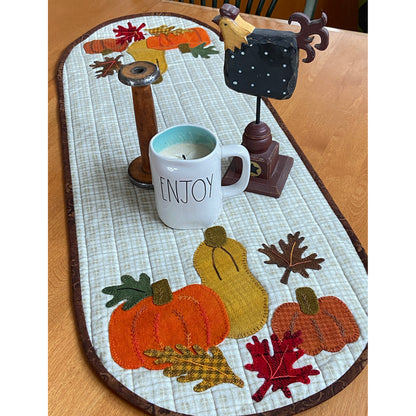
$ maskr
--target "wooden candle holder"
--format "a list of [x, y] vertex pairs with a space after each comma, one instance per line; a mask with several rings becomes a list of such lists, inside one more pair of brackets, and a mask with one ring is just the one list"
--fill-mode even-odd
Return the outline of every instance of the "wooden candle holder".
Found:
[[[248, 185], [246, 191], [278, 198], [281, 194], [294, 161], [293, 158], [279, 154], [279, 143], [272, 140], [271, 132], [269, 127], [266, 123], [259, 121], [255, 121], [248, 124], [245, 129], [243, 136], [242, 143], [250, 153], [251, 165], [251, 169], [250, 180]], [[240, 176], [242, 167], [240, 159], [234, 158], [224, 176], [222, 182], [223, 185], [229, 185], [235, 183]]]
[[118, 78], [122, 83], [131, 87], [137, 132], [138, 136], [141, 155], [131, 162], [128, 169], [128, 174], [131, 181], [136, 186], [147, 189], [153, 189], [149, 158], [149, 143], [152, 138], [158, 131], [151, 86], [160, 76], [159, 68], [154, 63], [143, 61], [137, 61], [132, 63], [122, 66], [118, 73]]

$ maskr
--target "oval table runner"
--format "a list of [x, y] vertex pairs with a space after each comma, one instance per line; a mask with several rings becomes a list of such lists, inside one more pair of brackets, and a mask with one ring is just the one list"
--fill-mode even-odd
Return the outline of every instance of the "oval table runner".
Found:
[[[367, 257], [358, 240], [299, 147], [267, 100], [262, 101], [262, 118], [271, 128], [273, 139], [279, 142], [281, 154], [293, 157], [294, 163], [283, 192], [278, 199], [246, 192], [236, 197], [226, 200], [213, 237], [202, 230], [174, 230], [163, 225], [157, 217], [153, 192], [135, 187], [128, 179], [128, 164], [140, 154], [130, 88], [119, 82], [117, 75], [118, 66], [137, 60], [158, 62], [163, 79], [152, 87], [159, 132], [176, 124], [198, 124], [212, 130], [223, 144], [240, 143], [245, 126], [254, 119], [255, 97], [239, 94], [225, 87], [223, 75], [223, 44], [216, 33], [202, 23], [179, 15], [157, 13], [128, 16], [103, 23], [73, 42], [61, 57], [57, 76], [71, 253], [74, 302], [80, 336], [88, 359], [107, 386], [135, 406], [151, 414], [178, 414], [203, 416], [266, 415], [289, 415], [308, 409], [333, 396], [351, 382], [367, 363]], [[150, 285], [166, 278], [174, 296], [164, 302], [184, 301], [163, 315], [152, 302], [156, 296]], [[229, 327], [244, 326], [254, 315], [249, 302], [259, 304], [258, 295], [267, 315], [254, 331], [232, 330], [233, 338], [227, 337]], [[201, 287], [201, 280], [216, 279], [215, 274], [235, 280], [235, 292], [230, 289], [226, 293]], [[179, 345], [166, 345], [162, 339], [174, 339], [173, 331], [187, 335]], [[260, 289], [256, 292], [244, 285], [250, 280]], [[229, 303], [240, 307], [232, 318]], [[139, 321], [145, 310], [150, 318]]]

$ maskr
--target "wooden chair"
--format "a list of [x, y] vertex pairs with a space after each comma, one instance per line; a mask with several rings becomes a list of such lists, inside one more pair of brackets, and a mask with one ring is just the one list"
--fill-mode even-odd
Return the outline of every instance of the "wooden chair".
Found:
[[[241, 0], [229, 1], [227, 0], [223, 1], [211, 0], [213, 1], [199, 0], [189, 0], [188, 2], [191, 4], [197, 4], [214, 8], [220, 8], [223, 3], [231, 3], [238, 7], [243, 12], [249, 14], [261, 15], [263, 10], [265, 7], [266, 0], [247, 0], [246, 7], [244, 11], [241, 6]], [[311, 20], [313, 16], [317, 5], [317, 0], [306, 0], [304, 12]], [[270, 4], [265, 15], [266, 17], [270, 17], [276, 6], [279, 0], [271, 0]], [[184, 2], [184, 0], [176, 0], [174, 1]], [[257, 3], [257, 6], [254, 10], [254, 8]]]

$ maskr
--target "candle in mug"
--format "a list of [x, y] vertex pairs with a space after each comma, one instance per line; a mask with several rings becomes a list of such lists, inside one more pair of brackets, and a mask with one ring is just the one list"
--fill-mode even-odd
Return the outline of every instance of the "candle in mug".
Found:
[[159, 155], [175, 159], [181, 159], [186, 160], [199, 159], [205, 157], [213, 150], [208, 147], [202, 144], [189, 142], [184, 142], [180, 143], [177, 143], [167, 147], [160, 151]]
[[[149, 153], [156, 206], [160, 219], [171, 228], [184, 229], [197, 229], [206, 228], [214, 223], [220, 215], [222, 208], [222, 199], [242, 193], [248, 184], [250, 173], [250, 157], [246, 147], [239, 145], [222, 146], [215, 134], [201, 126], [185, 124], [171, 127], [155, 135], [151, 140], [149, 146]], [[243, 167], [240, 179], [232, 185], [221, 187], [221, 172], [222, 158], [237, 157], [241, 158]]]

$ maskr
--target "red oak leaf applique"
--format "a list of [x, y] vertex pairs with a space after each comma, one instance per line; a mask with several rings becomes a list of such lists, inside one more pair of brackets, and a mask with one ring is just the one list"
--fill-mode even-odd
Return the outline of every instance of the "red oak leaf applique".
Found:
[[141, 30], [145, 25], [145, 23], [143, 23], [139, 26], [137, 27], [131, 24], [131, 22], [128, 22], [128, 27], [126, 28], [120, 25], [118, 25], [116, 29], [112, 29], [116, 35], [117, 39], [117, 44], [120, 44], [126, 41], [130, 43], [132, 40], [137, 41], [145, 39], [145, 37]]
[[310, 382], [309, 376], [321, 374], [318, 370], [313, 369], [312, 365], [308, 365], [300, 368], [293, 368], [292, 365], [300, 358], [304, 355], [304, 351], [296, 347], [303, 342], [300, 336], [301, 330], [291, 334], [289, 330], [285, 334], [281, 342], [275, 334], [271, 334], [271, 341], [274, 352], [273, 356], [270, 355], [269, 341], [265, 338], [261, 343], [256, 336], [252, 336], [253, 344], [249, 343], [246, 345], [253, 359], [253, 363], [244, 365], [247, 370], [259, 372], [257, 378], [264, 378], [265, 381], [252, 397], [256, 402], [261, 401], [271, 386], [273, 392], [280, 388], [287, 398], [291, 398], [291, 392], [288, 386], [293, 383], [298, 382], [309, 384]]

